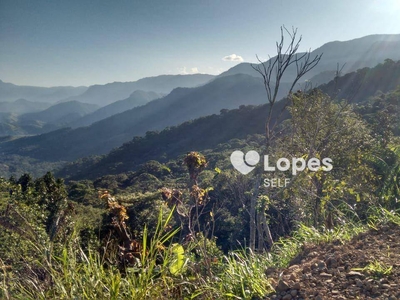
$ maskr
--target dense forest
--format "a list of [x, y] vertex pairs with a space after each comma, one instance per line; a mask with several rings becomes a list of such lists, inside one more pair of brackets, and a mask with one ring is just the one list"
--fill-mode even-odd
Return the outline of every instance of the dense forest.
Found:
[[[118, 299], [122, 298], [143, 299], [187, 299], [191, 298], [216, 299], [262, 299], [279, 288], [273, 278], [268, 277], [268, 268], [287, 267], [307, 243], [335, 242], [343, 243], [364, 230], [394, 223], [400, 225], [399, 207], [400, 143], [400, 62], [386, 60], [382, 65], [337, 77], [334, 81], [319, 87], [292, 93], [285, 99], [276, 103], [274, 110], [286, 110], [281, 118], [274, 116], [270, 121], [276, 123], [274, 142], [265, 148], [265, 118], [272, 105], [247, 106], [194, 120], [157, 132], [148, 131], [144, 137], [137, 137], [106, 155], [81, 159], [62, 168], [55, 177], [51, 172], [36, 178], [28, 174], [1, 180], [0, 217], [0, 265], [1, 299]], [[270, 163], [275, 165], [279, 157], [330, 158], [334, 164], [331, 171], [307, 169], [296, 174], [289, 171], [266, 173], [259, 166], [253, 173], [243, 175], [233, 170], [229, 159], [231, 152], [239, 149], [244, 152], [253, 150], [270, 155]], [[273, 187], [261, 183], [271, 178], [291, 181], [284, 187]]]

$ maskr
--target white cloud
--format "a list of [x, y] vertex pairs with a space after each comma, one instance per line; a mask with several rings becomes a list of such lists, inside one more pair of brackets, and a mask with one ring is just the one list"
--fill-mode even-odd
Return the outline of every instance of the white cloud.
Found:
[[242, 62], [243, 60], [244, 59], [240, 56], [235, 54], [231, 54], [231, 55], [226, 56], [221, 59], [224, 61], [237, 61]]
[[194, 74], [199, 73], [199, 71], [197, 67], [190, 68], [189, 70], [185, 66], [181, 68], [177, 68], [179, 73], [179, 74], [183, 75]]

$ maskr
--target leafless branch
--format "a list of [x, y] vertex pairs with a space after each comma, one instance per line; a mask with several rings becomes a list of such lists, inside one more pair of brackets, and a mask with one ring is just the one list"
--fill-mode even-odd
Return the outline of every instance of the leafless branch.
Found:
[[[293, 28], [290, 32], [285, 26], [281, 26], [281, 38], [279, 42], [276, 42], [277, 55], [273, 58], [269, 58], [267, 62], [262, 62], [260, 58], [256, 56], [259, 63], [258, 65], [252, 65], [252, 68], [260, 74], [263, 79], [264, 86], [267, 94], [267, 99], [270, 106], [266, 122], [266, 131], [267, 143], [270, 142], [277, 123], [282, 115], [287, 106], [290, 102], [290, 95], [298, 82], [301, 78], [318, 64], [323, 54], [312, 57], [310, 50], [304, 53], [297, 53], [302, 39], [302, 35], [297, 38], [297, 29]], [[288, 92], [289, 100], [283, 108], [275, 122], [275, 124], [271, 124], [272, 117], [274, 112], [274, 107], [281, 87], [282, 79], [288, 68], [291, 64], [296, 66], [295, 75]], [[286, 48], [285, 45], [285, 35], [289, 36], [289, 42]]]

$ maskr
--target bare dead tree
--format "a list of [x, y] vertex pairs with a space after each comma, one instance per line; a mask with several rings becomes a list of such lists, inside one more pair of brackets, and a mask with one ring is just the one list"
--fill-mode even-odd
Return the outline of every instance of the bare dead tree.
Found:
[[[260, 64], [256, 65], [252, 65], [252, 68], [262, 76], [265, 89], [267, 94], [267, 98], [269, 105], [270, 105], [265, 127], [266, 131], [267, 145], [273, 137], [273, 133], [276, 126], [279, 122], [280, 117], [289, 102], [285, 105], [276, 121], [272, 125], [271, 122], [275, 105], [280, 89], [283, 76], [291, 65], [296, 65], [296, 72], [288, 93], [289, 98], [294, 88], [300, 79], [317, 65], [323, 55], [316, 55], [313, 59], [311, 56], [311, 51], [300, 53], [297, 53], [303, 36], [297, 37], [297, 27], [296, 29], [292, 27], [292, 31], [289, 31], [285, 26], [281, 26], [281, 37], [280, 42], [276, 42], [277, 55], [273, 58], [269, 58], [268, 62], [262, 62], [257, 54], [257, 59]], [[285, 49], [285, 32], [289, 37], [289, 42], [287, 47]]]
[[[269, 109], [265, 124], [266, 149], [267, 154], [276, 135], [276, 127], [279, 123], [284, 112], [291, 101], [291, 95], [294, 88], [301, 78], [318, 64], [323, 54], [312, 57], [310, 50], [303, 53], [297, 53], [303, 36], [298, 37], [297, 28], [290, 31], [283, 25], [281, 28], [281, 39], [276, 44], [277, 55], [273, 58], [269, 57], [268, 62], [262, 62], [257, 55], [258, 65], [252, 65], [252, 68], [262, 76], [264, 85], [266, 91]], [[266, 238], [268, 246], [271, 247], [273, 243], [272, 237], [265, 215], [265, 207], [254, 213], [251, 208], [250, 222], [250, 238], [249, 245], [251, 250], [255, 250], [255, 232], [258, 228], [258, 238], [259, 244]], [[291, 82], [286, 103], [283, 106], [274, 122], [272, 122], [275, 107], [281, 87], [283, 77], [291, 66], [295, 66], [295, 72]], [[258, 187], [256, 187], [251, 200], [251, 207], [255, 209], [258, 196]], [[261, 173], [256, 176], [256, 184], [260, 185], [261, 179]], [[285, 47], [285, 36], [289, 36], [289, 42]], [[263, 242], [262, 245], [258, 245], [259, 250], [264, 250]], [[257, 221], [263, 223], [256, 226]]]

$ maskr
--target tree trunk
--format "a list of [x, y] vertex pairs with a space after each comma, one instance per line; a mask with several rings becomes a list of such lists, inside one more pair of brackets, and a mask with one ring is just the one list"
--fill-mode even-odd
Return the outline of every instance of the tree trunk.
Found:
[[271, 248], [273, 244], [273, 241], [271, 232], [265, 215], [265, 211], [263, 211], [262, 216], [262, 222], [264, 233], [265, 231], [266, 239], [267, 243], [269, 248]]
[[321, 222], [321, 217], [322, 213], [321, 206], [321, 199], [323, 194], [322, 189], [322, 183], [318, 180], [317, 179], [313, 181], [316, 187], [316, 196], [314, 206], [314, 227], [317, 228]]
[[257, 250], [261, 252], [264, 250], [264, 233], [262, 221], [262, 213], [259, 211], [256, 212], [257, 218], [257, 229], [258, 237]]
[[256, 224], [256, 206], [260, 183], [261, 181], [261, 176], [262, 175], [258, 174], [255, 181], [254, 191], [250, 201], [251, 201], [250, 206], [250, 227], [249, 242], [249, 246], [250, 250], [254, 251], [256, 248], [256, 229], [257, 231]]

